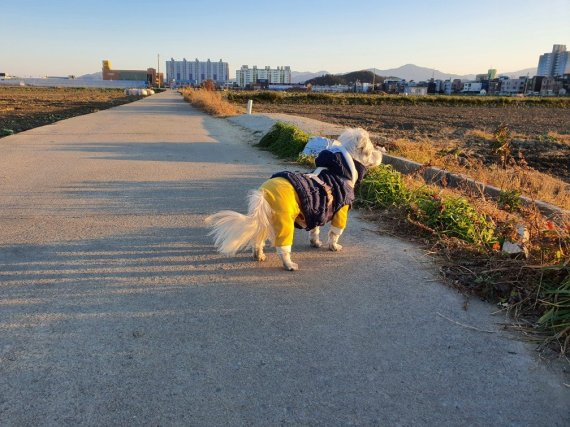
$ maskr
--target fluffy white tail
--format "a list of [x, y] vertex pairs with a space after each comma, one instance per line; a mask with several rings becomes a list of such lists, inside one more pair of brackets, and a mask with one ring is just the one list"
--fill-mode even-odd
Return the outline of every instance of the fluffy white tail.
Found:
[[254, 190], [249, 193], [248, 198], [248, 214], [244, 215], [237, 212], [227, 210], [221, 211], [206, 218], [205, 221], [213, 230], [209, 234], [214, 236], [216, 246], [219, 252], [226, 255], [234, 255], [240, 250], [250, 246], [257, 246], [261, 245], [269, 238], [273, 239], [273, 229], [271, 225], [272, 211], [261, 190]]

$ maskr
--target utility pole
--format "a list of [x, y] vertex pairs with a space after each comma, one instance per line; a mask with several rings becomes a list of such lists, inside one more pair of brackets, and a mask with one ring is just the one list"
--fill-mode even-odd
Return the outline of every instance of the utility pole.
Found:
[[158, 54], [157, 57], [157, 73], [158, 87], [160, 90], [160, 54]]

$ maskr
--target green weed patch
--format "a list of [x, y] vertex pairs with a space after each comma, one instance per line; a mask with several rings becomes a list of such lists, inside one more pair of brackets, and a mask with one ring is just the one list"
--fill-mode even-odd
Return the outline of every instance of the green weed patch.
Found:
[[366, 175], [357, 190], [358, 197], [357, 204], [358, 205], [374, 209], [384, 209], [392, 207], [400, 207], [408, 203], [411, 197], [411, 193], [407, 188], [400, 173], [394, 170], [391, 165], [382, 165], [368, 171]]
[[277, 155], [278, 157], [286, 159], [294, 160], [298, 158], [299, 154], [304, 148], [310, 138], [309, 134], [304, 132], [295, 126], [290, 124], [278, 122], [269, 130], [269, 132], [263, 136], [258, 144], [259, 147], [267, 150]]
[[413, 198], [410, 205], [411, 213], [415, 218], [414, 219], [425, 225], [437, 233], [447, 237], [453, 237], [458, 238], [466, 242], [481, 245], [489, 244], [496, 240], [494, 234], [494, 225], [490, 222], [480, 213], [463, 197], [450, 197], [444, 198], [435, 193], [423, 192], [418, 192]]

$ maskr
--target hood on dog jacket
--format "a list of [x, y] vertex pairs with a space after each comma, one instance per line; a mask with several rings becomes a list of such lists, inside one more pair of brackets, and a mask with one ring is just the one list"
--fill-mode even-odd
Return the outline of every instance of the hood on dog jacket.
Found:
[[[271, 178], [282, 177], [289, 181], [298, 195], [305, 220], [307, 230], [311, 230], [317, 226], [322, 226], [332, 219], [333, 215], [345, 205], [352, 206], [354, 199], [354, 188], [352, 184], [353, 176], [345, 156], [341, 151], [333, 152], [329, 150], [322, 150], [316, 159], [316, 166], [326, 168], [321, 171], [318, 176], [330, 189], [333, 197], [332, 205], [328, 207], [327, 190], [308, 174], [285, 171], [274, 174]], [[366, 168], [358, 162], [353, 160], [358, 177], [354, 180], [358, 186], [366, 172]], [[303, 228], [296, 223], [296, 228]]]

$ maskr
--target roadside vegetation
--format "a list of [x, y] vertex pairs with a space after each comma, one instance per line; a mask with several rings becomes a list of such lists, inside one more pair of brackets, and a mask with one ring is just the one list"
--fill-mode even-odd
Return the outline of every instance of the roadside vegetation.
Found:
[[466, 175], [477, 181], [492, 185], [505, 191], [524, 195], [534, 200], [541, 200], [570, 211], [570, 185], [561, 179], [546, 173], [537, 170], [529, 166], [524, 156], [520, 150], [516, 156], [513, 151], [513, 141], [508, 128], [502, 127], [504, 135], [498, 131], [494, 133], [476, 130], [468, 131], [468, 137], [476, 140], [476, 144], [485, 145], [489, 157], [483, 158], [471, 154], [468, 148], [458, 146], [456, 142], [452, 141], [445, 145], [432, 143], [428, 138], [420, 142], [403, 139], [397, 139], [385, 145], [391, 154], [403, 157], [426, 165], [435, 166], [449, 171]]
[[407, 105], [417, 105], [421, 104], [434, 105], [448, 105], [455, 106], [459, 105], [474, 106], [500, 106], [513, 105], [522, 107], [529, 106], [535, 106], [570, 107], [570, 97], [563, 98], [559, 97], [514, 97], [441, 95], [433, 96], [412, 96], [385, 94], [368, 94], [346, 93], [336, 94], [332, 93], [298, 92], [256, 91], [232, 91], [226, 94], [228, 101], [235, 103], [245, 103], [250, 99], [257, 103], [290, 104], [322, 104], [345, 105], [379, 105], [384, 104]]
[[221, 92], [214, 90], [213, 84], [209, 84], [207, 80], [202, 88], [189, 88], [181, 89], [180, 91], [186, 101], [205, 112], [214, 116], [221, 117], [225, 117], [238, 114], [238, 109], [223, 96]]

